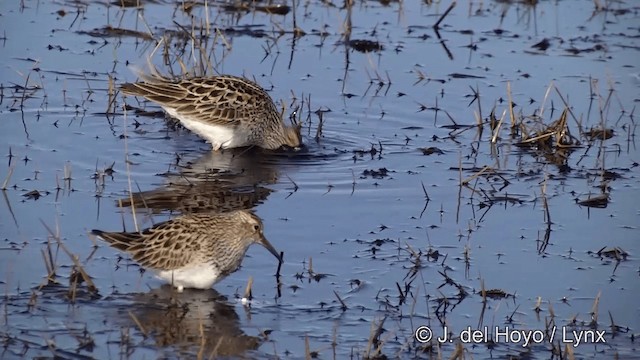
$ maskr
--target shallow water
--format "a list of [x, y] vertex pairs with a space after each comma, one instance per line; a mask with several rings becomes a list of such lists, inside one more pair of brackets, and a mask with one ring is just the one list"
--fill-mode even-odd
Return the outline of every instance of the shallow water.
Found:
[[[638, 102], [638, 10], [634, 4], [606, 2], [607, 10], [596, 11], [592, 1], [564, 1], [459, 3], [440, 24], [440, 41], [432, 28], [449, 4], [358, 2], [348, 9], [342, 3], [310, 2], [297, 5], [296, 22], [307, 35], [293, 39], [293, 16], [228, 10], [221, 4], [195, 5], [188, 14], [171, 2], [144, 2], [143, 10], [96, 2], [0, 4], [1, 63], [0, 138], [7, 163], [0, 172], [0, 182], [7, 180], [0, 209], [3, 356], [175, 357], [188, 354], [299, 358], [316, 354], [322, 358], [367, 357], [449, 357], [457, 351], [458, 337], [466, 327], [531, 330], [604, 330], [606, 343], [583, 344], [567, 350], [557, 334], [552, 345], [579, 358], [634, 357], [640, 318], [637, 249], [639, 215], [635, 106]], [[177, 41], [178, 23], [189, 30], [209, 18], [220, 31], [209, 38], [205, 52], [218, 72], [252, 77], [291, 113], [298, 104], [308, 149], [299, 154], [263, 154], [252, 151], [213, 153], [196, 135], [170, 125], [162, 115], [137, 117], [129, 106], [157, 113], [161, 108], [129, 97], [110, 99], [110, 84], [137, 80], [129, 64], [145, 69], [147, 56], [161, 71], [169, 72], [154, 38], [172, 42], [168, 57], [179, 74], [178, 57], [190, 68], [202, 66], [192, 41]], [[264, 248], [251, 248], [241, 270], [215, 285], [215, 291], [190, 291], [177, 295], [123, 254], [89, 238], [90, 229], [120, 230], [146, 227], [185, 211], [239, 208], [251, 206], [264, 221], [267, 238], [285, 255], [279, 294], [274, 276], [278, 264]], [[517, 146], [509, 134], [508, 96], [533, 128], [536, 113], [546, 125], [558, 119], [567, 104], [569, 128], [582, 144], [555, 165], [548, 154]], [[516, 356], [553, 358], [550, 342], [528, 345], [503, 341], [464, 343], [462, 349], [477, 358]], [[184, 191], [183, 202], [136, 208], [135, 224], [130, 209], [119, 209], [115, 200], [128, 198], [130, 190], [163, 198]], [[99, 295], [80, 284], [73, 302], [68, 296], [73, 262], [43, 224], [51, 229], [92, 278]], [[414, 331], [424, 324], [440, 337], [445, 324], [457, 341], [424, 345], [415, 340]], [[497, 119], [508, 112], [494, 147], [489, 127], [475, 128], [477, 113], [485, 122], [494, 106]], [[385, 49], [363, 54], [346, 45], [353, 39], [378, 41]], [[588, 141], [580, 131], [604, 126], [615, 130], [612, 139]], [[603, 187], [610, 198], [605, 208], [580, 206], [576, 202], [600, 194]], [[252, 306], [244, 307], [239, 300], [249, 277], [254, 277]], [[59, 284], [47, 284], [48, 241]], [[107, 26], [140, 31], [139, 37], [101, 33]], [[509, 297], [483, 300], [481, 288], [503, 290]], [[195, 208], [186, 201], [196, 195], [205, 203]], [[441, 154], [424, 155], [420, 148], [441, 149]], [[488, 175], [473, 176], [486, 165], [494, 170]], [[602, 249], [620, 249], [611, 258], [598, 251]], [[546, 50], [532, 47], [545, 39], [550, 43]], [[320, 121], [317, 109], [322, 113], [322, 136], [316, 139]], [[40, 197], [26, 196], [36, 189]], [[472, 127], [451, 129], [453, 124]]]

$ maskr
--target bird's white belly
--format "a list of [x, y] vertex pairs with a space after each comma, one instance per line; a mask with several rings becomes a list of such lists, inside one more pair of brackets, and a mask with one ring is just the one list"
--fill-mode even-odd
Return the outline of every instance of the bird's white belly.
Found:
[[215, 268], [209, 264], [202, 264], [195, 266], [188, 266], [178, 269], [166, 271], [159, 271], [157, 275], [159, 278], [168, 282], [181, 291], [185, 288], [210, 289], [220, 278], [220, 273], [217, 268]]
[[164, 110], [171, 116], [179, 120], [189, 130], [199, 135], [212, 144], [214, 150], [237, 147], [248, 146], [252, 144], [248, 141], [248, 133], [240, 129], [229, 126], [218, 125], [204, 122], [196, 118], [177, 113], [174, 109], [163, 107]]

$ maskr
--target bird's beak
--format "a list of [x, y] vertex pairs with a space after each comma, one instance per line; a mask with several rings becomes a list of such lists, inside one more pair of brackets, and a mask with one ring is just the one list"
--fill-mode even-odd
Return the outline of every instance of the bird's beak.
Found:
[[263, 234], [260, 234], [259, 243], [265, 247], [268, 251], [276, 257], [279, 261], [281, 263], [283, 262], [282, 258], [278, 252], [273, 246], [266, 238]]

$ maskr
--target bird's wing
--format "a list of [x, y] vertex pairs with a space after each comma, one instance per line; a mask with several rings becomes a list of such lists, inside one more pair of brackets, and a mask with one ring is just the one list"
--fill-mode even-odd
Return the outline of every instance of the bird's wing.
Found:
[[230, 76], [218, 76], [209, 78], [201, 77], [193, 78], [180, 81], [172, 81], [165, 79], [135, 83], [128, 83], [121, 86], [122, 91], [128, 94], [140, 96], [157, 103], [164, 107], [175, 109], [177, 114], [199, 120], [205, 123], [227, 126], [235, 126], [243, 119], [252, 119], [265, 113], [265, 109], [277, 114], [277, 110], [268, 94], [256, 84], [241, 78]]
[[139, 233], [135, 232], [106, 232], [98, 230], [92, 230], [93, 234], [98, 236], [115, 248], [129, 253], [135, 261], [146, 268], [169, 270], [180, 268], [190, 263], [199, 254], [204, 234], [185, 224], [180, 217], [156, 225]]

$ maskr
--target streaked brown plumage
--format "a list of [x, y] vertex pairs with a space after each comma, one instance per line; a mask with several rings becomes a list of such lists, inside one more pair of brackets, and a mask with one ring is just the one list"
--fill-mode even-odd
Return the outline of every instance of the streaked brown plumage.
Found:
[[144, 267], [157, 271], [159, 277], [171, 283], [181, 291], [185, 287], [206, 289], [239, 268], [249, 246], [255, 243], [262, 245], [281, 261], [280, 255], [264, 236], [262, 221], [254, 214], [245, 210], [241, 210], [226, 213], [212, 214], [195, 214], [185, 215], [156, 225], [139, 233], [135, 232], [106, 232], [92, 229], [93, 234], [108, 242], [113, 247], [130, 254], [134, 260]]
[[157, 76], [143, 75], [143, 82], [122, 84], [121, 89], [124, 93], [143, 97], [158, 104], [170, 115], [176, 118], [187, 128], [201, 136], [212, 144], [213, 149], [255, 146], [273, 150], [286, 146], [296, 149], [302, 146], [300, 125], [286, 126], [272, 99], [266, 91], [254, 82], [240, 77], [225, 75], [209, 77], [195, 77], [176, 81]]

